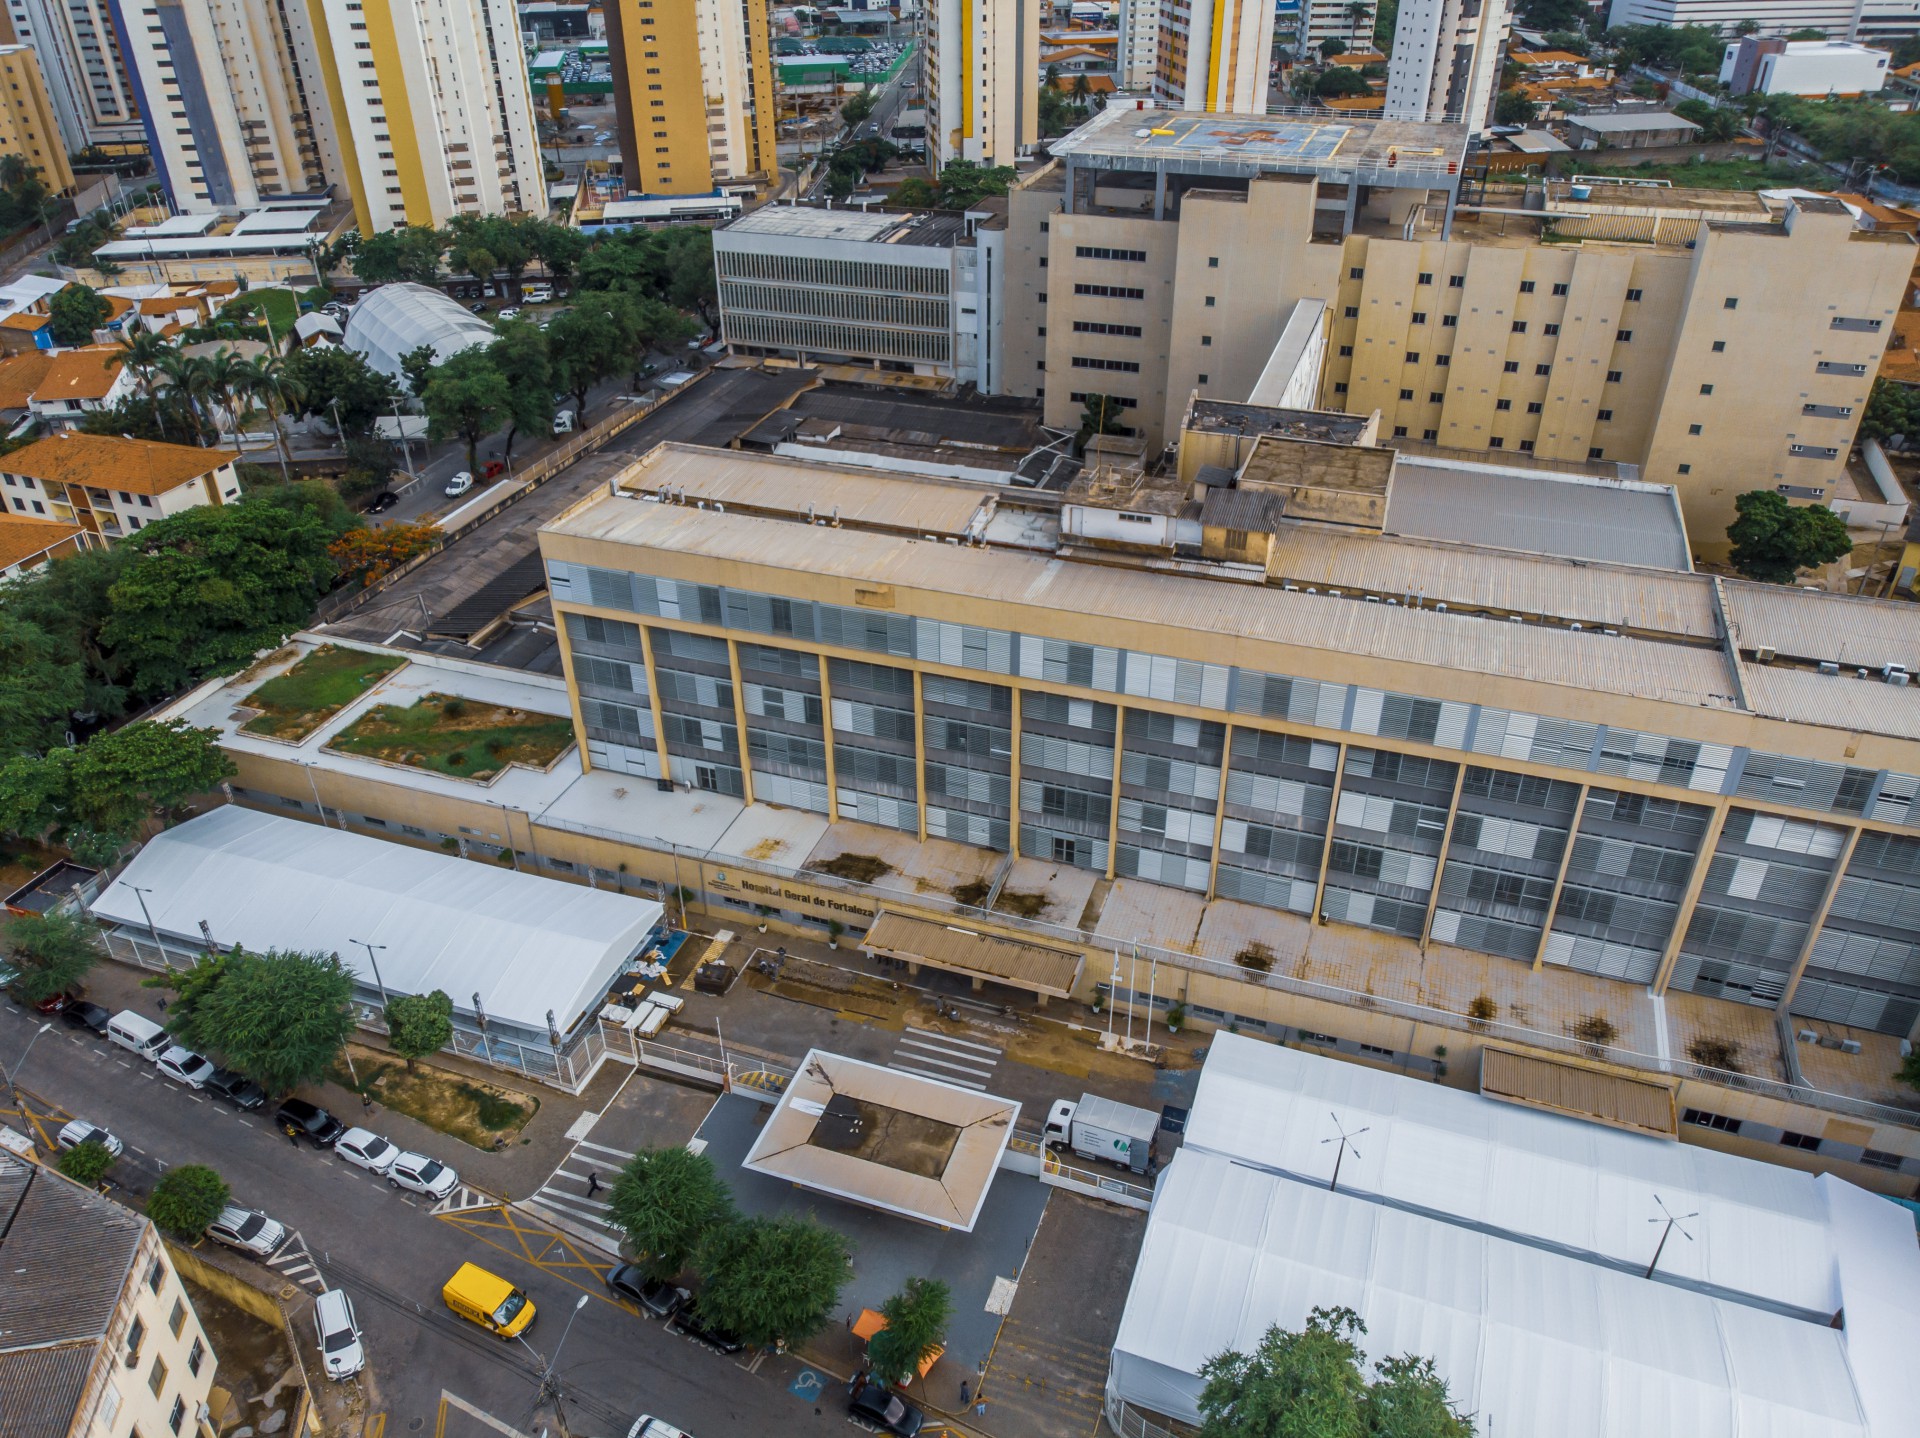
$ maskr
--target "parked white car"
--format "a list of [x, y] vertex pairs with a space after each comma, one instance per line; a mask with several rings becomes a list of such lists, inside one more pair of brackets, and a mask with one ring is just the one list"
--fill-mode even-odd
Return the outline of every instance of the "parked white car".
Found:
[[447, 483], [444, 492], [447, 497], [457, 497], [467, 493], [474, 487], [474, 478], [471, 472], [462, 471], [455, 474]]
[[266, 1258], [276, 1251], [287, 1238], [284, 1226], [261, 1212], [230, 1205], [223, 1208], [220, 1214], [208, 1227], [206, 1234], [217, 1242], [257, 1257]]
[[355, 1127], [348, 1130], [335, 1144], [335, 1152], [347, 1161], [379, 1175], [385, 1175], [401, 1152], [396, 1145], [364, 1128]]
[[216, 1071], [216, 1066], [204, 1057], [177, 1044], [166, 1049], [155, 1062], [162, 1075], [192, 1089], [201, 1089]]
[[99, 1143], [112, 1155], [117, 1157], [125, 1150], [122, 1141], [108, 1131], [83, 1119], [74, 1119], [65, 1125], [57, 1134], [57, 1144], [60, 1149], [74, 1149], [86, 1143]]
[[522, 312], [518, 306], [510, 306], [501, 310], [496, 318], [500, 321], [507, 321], [515, 318]]
[[413, 1152], [403, 1152], [393, 1159], [387, 1171], [388, 1182], [394, 1186], [426, 1195], [437, 1200], [446, 1197], [458, 1184], [458, 1175], [455, 1170], [425, 1155]]
[[351, 1302], [341, 1290], [335, 1289], [322, 1294], [315, 1303], [315, 1323], [326, 1376], [338, 1380], [349, 1378], [360, 1372], [365, 1366], [364, 1348]]

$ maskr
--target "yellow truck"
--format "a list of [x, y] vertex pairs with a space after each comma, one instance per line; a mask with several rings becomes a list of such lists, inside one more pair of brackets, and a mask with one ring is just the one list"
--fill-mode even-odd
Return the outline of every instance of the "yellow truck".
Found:
[[525, 1333], [535, 1317], [535, 1307], [526, 1294], [504, 1279], [468, 1261], [449, 1279], [443, 1289], [443, 1301], [454, 1312], [506, 1341]]

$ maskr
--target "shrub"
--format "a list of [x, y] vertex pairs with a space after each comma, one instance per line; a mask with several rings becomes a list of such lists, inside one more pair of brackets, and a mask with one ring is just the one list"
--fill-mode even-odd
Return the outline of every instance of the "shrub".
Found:
[[148, 1216], [164, 1231], [182, 1238], [197, 1238], [225, 1207], [230, 1196], [229, 1186], [214, 1169], [203, 1165], [189, 1164], [170, 1169], [156, 1184], [147, 1205]]

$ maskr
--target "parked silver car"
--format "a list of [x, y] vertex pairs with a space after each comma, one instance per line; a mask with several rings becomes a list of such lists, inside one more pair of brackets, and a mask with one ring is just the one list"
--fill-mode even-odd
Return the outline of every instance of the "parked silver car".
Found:
[[260, 1212], [229, 1204], [207, 1228], [208, 1236], [220, 1243], [256, 1257], [265, 1258], [276, 1252], [286, 1238], [286, 1230], [283, 1225]]

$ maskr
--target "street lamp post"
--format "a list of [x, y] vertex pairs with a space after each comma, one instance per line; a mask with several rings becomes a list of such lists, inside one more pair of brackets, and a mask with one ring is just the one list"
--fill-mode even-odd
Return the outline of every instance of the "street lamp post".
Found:
[[571, 1438], [564, 1409], [564, 1395], [557, 1378], [558, 1360], [574, 1320], [589, 1301], [590, 1295], [583, 1292], [576, 1302], [550, 1359], [543, 1358], [521, 1334], [519, 1340], [535, 1358], [541, 1362], [542, 1369], [539, 1386], [539, 1397], [553, 1403], [559, 1429], [564, 1438]]
[[157, 950], [157, 958], [164, 967], [166, 963], [164, 947], [145, 900], [145, 894], [152, 893], [153, 889], [129, 884], [125, 886], [135, 893]]
[[15, 1083], [18, 1073], [23, 1066], [39, 1036], [52, 1028], [53, 1024], [49, 1022], [41, 1025], [30, 1038], [27, 1046], [6, 1077], [7, 1086], [11, 1102], [17, 1106], [20, 1102]]
[[366, 949], [378, 988], [382, 996], [383, 1008], [390, 1005], [390, 999], [379, 971], [376, 956], [377, 951], [385, 950], [388, 946], [383, 944], [376, 945], [365, 941], [350, 938], [349, 942], [360, 946]]

